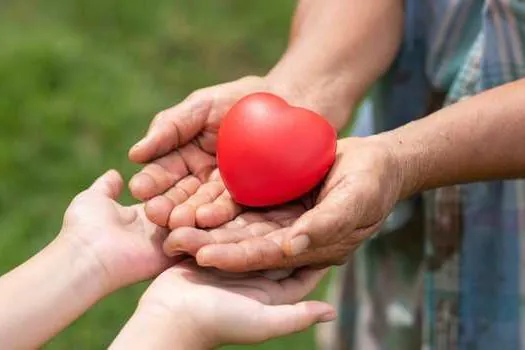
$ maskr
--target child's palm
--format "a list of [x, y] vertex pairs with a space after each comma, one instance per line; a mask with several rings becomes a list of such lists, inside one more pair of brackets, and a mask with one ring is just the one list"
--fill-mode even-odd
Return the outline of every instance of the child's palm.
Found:
[[79, 194], [72, 202], [65, 214], [62, 234], [76, 244], [81, 252], [85, 252], [97, 261], [106, 274], [108, 283], [112, 288], [116, 288], [155, 276], [169, 265], [169, 261], [162, 252], [161, 245], [167, 233], [165, 229], [159, 227], [146, 219], [142, 205], [137, 205], [125, 207], [114, 201], [120, 193], [123, 186], [123, 180], [117, 172], [111, 171], [100, 178], [87, 190]]
[[[275, 281], [265, 278], [259, 273], [242, 274], [222, 272], [214, 269], [199, 268], [191, 258], [167, 270], [155, 280], [143, 297], [142, 302], [143, 307], [153, 306], [157, 309], [160, 307], [196, 326], [199, 334], [210, 339], [218, 340], [221, 344], [232, 343], [253, 343], [303, 330], [316, 322], [331, 320], [336, 316], [332, 307], [324, 303], [313, 301], [302, 302], [295, 304], [312, 291], [324, 274], [322, 270], [307, 270], [299, 271], [293, 276], [280, 281]], [[214, 346], [220, 344], [208, 344]]]

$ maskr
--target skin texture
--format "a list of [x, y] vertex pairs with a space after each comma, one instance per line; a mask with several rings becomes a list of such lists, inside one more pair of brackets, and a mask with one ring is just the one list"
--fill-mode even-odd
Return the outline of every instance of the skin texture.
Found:
[[[66, 211], [63, 228], [57, 238], [34, 257], [0, 278], [0, 336], [2, 347], [13, 349], [32, 349], [39, 348], [99, 300], [115, 290], [133, 283], [159, 275], [144, 294], [135, 313], [113, 345], [113, 349], [172, 349], [176, 346], [181, 349], [210, 349], [222, 343], [252, 343], [302, 330], [317, 322], [329, 321], [335, 318], [335, 311], [329, 304], [313, 301], [299, 302], [313, 290], [326, 271], [318, 270], [300, 270], [287, 277], [281, 275], [276, 282], [257, 273], [231, 275], [212, 269], [204, 269], [197, 266], [193, 260], [170, 260], [162, 253], [161, 246], [166, 230], [146, 220], [142, 206], [123, 207], [115, 201], [124, 185], [117, 171], [110, 171], [94, 182], [91, 187], [77, 196]], [[249, 325], [239, 333], [238, 324]]]
[[272, 92], [284, 98], [291, 104], [312, 110], [326, 117], [334, 128], [339, 129], [347, 123], [352, 108], [365, 93], [368, 88], [390, 65], [400, 44], [403, 14], [402, 0], [373, 0], [364, 2], [357, 0], [335, 0], [327, 2], [304, 0], [299, 3], [293, 22], [289, 46], [281, 59], [266, 77], [248, 77], [232, 82], [195, 91], [182, 102], [158, 114], [154, 119], [145, 137], [130, 150], [129, 156], [132, 161], [146, 164], [144, 168], [130, 180], [130, 190], [136, 198], [146, 201], [146, 212], [149, 219], [158, 224], [172, 228], [191, 226], [210, 228], [224, 224], [243, 212], [243, 208], [237, 205], [226, 190], [217, 170], [215, 158], [217, 133], [221, 119], [228, 109], [242, 97], [250, 93], [262, 91]]
[[[288, 48], [273, 69], [264, 77], [251, 76], [232, 82], [202, 89], [193, 93], [185, 100], [155, 117], [145, 137], [130, 150], [129, 156], [132, 161], [145, 164], [144, 168], [131, 179], [129, 186], [134, 197], [146, 201], [145, 210], [149, 219], [156, 223], [173, 229], [189, 227], [212, 228], [240, 225], [248, 226], [252, 236], [259, 237], [280, 227], [284, 228], [297, 219], [298, 212], [310, 209], [316, 196], [310, 193], [295, 206], [286, 206], [255, 212], [249, 211], [234, 202], [222, 183], [215, 162], [217, 132], [223, 116], [236, 101], [250, 93], [264, 91], [275, 93], [293, 105], [309, 109], [323, 115], [336, 130], [348, 123], [353, 108], [366, 92], [372, 83], [386, 71], [394, 58], [400, 44], [403, 25], [403, 6], [400, 0], [373, 0], [364, 2], [356, 0], [335, 0], [328, 2], [301, 0], [293, 20]], [[299, 261], [303, 264], [326, 260], [327, 252], [317, 251]], [[164, 245], [166, 254], [172, 256], [180, 253], [178, 246], [170, 240]], [[295, 266], [293, 257], [284, 262], [275, 262], [271, 265]], [[182, 250], [193, 249], [201, 243], [197, 241]], [[282, 260], [282, 251], [277, 251], [276, 259]], [[342, 260], [340, 254], [331, 260]]]
[[349, 138], [339, 141], [336, 162], [321, 189], [299, 203], [257, 211], [246, 211], [231, 222], [216, 229], [208, 230], [186, 227], [173, 230], [164, 244], [164, 250], [168, 253], [176, 251], [183, 251], [196, 256], [198, 263], [203, 266], [212, 266], [229, 271], [240, 271], [296, 267], [307, 265], [324, 266], [344, 263], [349, 255], [362, 241], [370, 236], [383, 222], [400, 195], [401, 178], [397, 161], [385, 145], [370, 139]]
[[525, 79], [481, 94], [439, 111], [428, 117], [390, 132], [366, 138], [350, 138], [339, 141], [337, 161], [321, 190], [312, 209], [292, 214], [290, 208], [273, 209], [272, 215], [288, 211], [287, 222], [271, 232], [266, 231], [259, 236], [251, 222], [259, 221], [257, 228], [270, 221], [252, 216], [235, 227], [206, 231], [191, 229], [179, 229], [172, 232], [163, 246], [166, 251], [176, 248], [196, 255], [199, 264], [234, 271], [241, 271], [309, 265], [341, 264], [347, 256], [379, 227], [397, 201], [420, 191], [465, 182], [525, 177], [525, 147], [520, 146], [525, 138]]
[[[312, 291], [325, 273], [321, 270], [306, 270], [298, 271], [288, 278], [281, 281], [272, 281], [263, 277], [259, 273], [237, 274], [230, 274], [211, 269], [199, 268], [191, 258], [167, 270], [156, 279], [144, 294], [135, 313], [116, 339], [110, 349], [211, 349], [223, 344], [246, 344], [259, 342], [275, 337], [303, 330], [315, 323], [328, 321], [335, 318], [335, 310], [328, 304], [314, 301], [298, 302]], [[238, 327], [243, 324], [242, 331]]]
[[0, 278], [0, 337], [2, 346], [12, 349], [38, 348], [44, 343], [64, 328], [100, 299], [117, 289], [156, 276], [172, 263], [162, 252], [161, 243], [167, 234], [166, 230], [153, 224], [146, 219], [141, 205], [126, 207], [120, 205], [115, 201], [124, 185], [122, 179], [116, 171], [110, 171], [92, 183], [91, 187], [77, 196], [72, 202], [66, 212], [62, 229], [56, 239], [34, 257]]
[[523, 97], [525, 92], [525, 79], [521, 79], [475, 96], [439, 111], [425, 118], [388, 133], [378, 136], [393, 150], [400, 161], [403, 174], [402, 198], [414, 193], [443, 186], [480, 181], [518, 178], [525, 177], [525, 101]]

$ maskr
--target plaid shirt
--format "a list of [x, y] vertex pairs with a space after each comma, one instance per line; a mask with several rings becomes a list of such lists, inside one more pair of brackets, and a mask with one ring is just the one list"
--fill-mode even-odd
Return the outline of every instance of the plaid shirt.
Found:
[[[401, 203], [391, 216], [392, 224], [363, 247], [349, 265], [339, 271], [333, 295], [338, 297], [341, 319], [331, 330], [332, 337], [324, 337], [326, 349], [429, 349], [502, 350], [525, 349], [525, 181], [503, 181], [442, 188], [423, 195], [424, 212], [419, 198]], [[362, 109], [355, 131], [356, 135], [364, 135], [394, 128], [421, 117], [437, 107], [454, 103], [488, 89], [525, 76], [525, 0], [406, 0], [405, 39], [398, 59]]]

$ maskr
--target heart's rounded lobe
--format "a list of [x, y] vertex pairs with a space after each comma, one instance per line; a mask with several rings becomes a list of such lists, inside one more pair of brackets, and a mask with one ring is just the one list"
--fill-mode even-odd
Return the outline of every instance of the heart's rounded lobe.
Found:
[[300, 198], [320, 183], [327, 174], [335, 160], [337, 135], [335, 130], [325, 119], [315, 112], [302, 108], [294, 107], [278, 96], [268, 93], [254, 93], [238, 101], [227, 113], [222, 120], [218, 134], [217, 147], [218, 166], [225, 185], [235, 201], [243, 205], [257, 207], [278, 205]]

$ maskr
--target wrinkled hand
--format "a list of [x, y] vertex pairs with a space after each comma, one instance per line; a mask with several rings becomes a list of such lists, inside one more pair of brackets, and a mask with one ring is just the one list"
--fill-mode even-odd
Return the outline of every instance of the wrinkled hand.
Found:
[[[293, 259], [288, 259], [286, 262], [282, 261], [283, 253], [281, 249], [276, 249], [275, 242], [271, 239], [277, 239], [290, 228], [300, 216], [306, 212], [308, 206], [305, 200], [297, 203], [289, 204], [274, 208], [266, 209], [247, 210], [239, 215], [233, 220], [217, 228], [209, 230], [204, 230], [192, 227], [183, 227], [173, 230], [164, 243], [164, 252], [169, 256], [179, 255], [183, 253], [197, 257], [199, 264], [203, 266], [216, 266], [223, 270], [234, 272], [245, 272], [248, 266], [259, 265], [263, 260], [279, 262], [283, 264], [275, 267], [292, 269], [295, 265]], [[265, 272], [265, 276], [272, 278], [278, 278], [284, 276], [292, 271], [272, 270]], [[212, 254], [219, 254], [223, 250], [227, 255], [219, 257], [219, 261], [207, 261], [206, 251], [212, 247]], [[243, 248], [250, 249], [252, 247], [258, 250], [247, 254], [243, 253]], [[218, 253], [214, 253], [214, 249], [219, 249]]]
[[123, 187], [123, 181], [118, 172], [112, 170], [97, 179], [88, 189], [76, 196], [65, 213], [63, 226], [58, 238], [70, 241], [78, 250], [78, 254], [83, 254], [89, 259], [94, 260], [100, 271], [102, 282], [109, 292], [127, 285], [156, 276], [169, 266], [171, 262], [160, 249], [167, 234], [167, 230], [156, 225], [147, 220], [142, 205], [135, 205], [127, 207], [121, 205], [116, 201]]
[[172, 228], [186, 226], [215, 227], [232, 219], [241, 212], [241, 208], [232, 200], [221, 179], [217, 168], [215, 154], [217, 133], [221, 119], [234, 103], [246, 95], [254, 92], [271, 90], [263, 77], [247, 77], [236, 81], [199, 90], [193, 93], [179, 104], [158, 114], [152, 122], [147, 135], [130, 150], [129, 157], [133, 162], [148, 164], [130, 180], [130, 190], [137, 199], [148, 200], [145, 209], [148, 218], [156, 224]]
[[198, 267], [192, 259], [188, 259], [165, 271], [155, 280], [142, 297], [138, 309], [140, 313], [147, 313], [150, 309], [152, 314], [172, 323], [172, 332], [181, 329], [191, 332], [193, 336], [186, 334], [187, 338], [195, 339], [200, 344], [194, 348], [214, 348], [222, 344], [253, 343], [303, 330], [317, 322], [329, 321], [335, 318], [335, 310], [328, 304], [315, 301], [299, 302], [313, 290], [326, 271], [305, 269], [298, 271], [288, 278], [277, 282], [264, 278], [258, 273], [234, 274]]
[[[310, 209], [308, 205], [291, 205], [260, 212], [246, 212], [240, 215], [233, 221], [220, 228], [207, 231], [187, 227], [174, 230], [164, 244], [164, 249], [167, 254], [173, 255], [174, 251], [184, 251], [196, 256], [197, 262], [202, 266], [210, 266], [229, 271], [244, 271], [315, 265], [323, 266], [344, 263], [348, 255], [366, 239], [378, 230], [399, 198], [401, 190], [401, 174], [400, 165], [391, 150], [376, 137], [368, 138], [347, 138], [339, 141], [336, 161], [321, 190], [315, 197], [315, 205]], [[276, 222], [275, 217], [286, 218]]]

